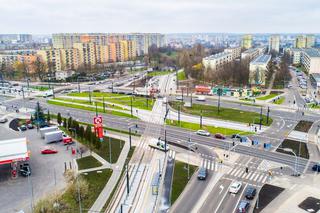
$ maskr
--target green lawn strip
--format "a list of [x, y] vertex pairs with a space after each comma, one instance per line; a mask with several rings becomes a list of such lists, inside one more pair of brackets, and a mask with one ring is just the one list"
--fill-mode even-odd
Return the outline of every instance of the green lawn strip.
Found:
[[[172, 188], [171, 193], [171, 205], [173, 205], [183, 191], [188, 182], [188, 177], [187, 164], [179, 161], [175, 161], [174, 171], [173, 176]], [[190, 170], [189, 168], [190, 174], [190, 178], [196, 170], [197, 168], [196, 166], [190, 165]]]
[[[120, 105], [130, 106], [131, 104], [131, 96], [121, 94], [111, 93], [96, 92], [92, 92], [92, 98], [102, 99], [102, 97], [109, 98], [104, 100], [110, 103], [111, 103], [122, 104]], [[148, 100], [146, 99], [148, 98], [136, 96], [138, 97], [133, 96], [133, 100], [132, 103], [133, 107], [141, 109], [150, 110], [152, 110], [154, 102], [155, 101], [149, 98]], [[88, 97], [89, 97], [89, 93], [88, 92], [84, 92], [82, 93], [70, 93], [69, 96]]]
[[96, 159], [92, 156], [87, 156], [82, 158], [77, 159], [78, 169], [81, 170], [86, 169], [98, 167], [103, 165]]
[[[95, 103], [97, 103], [97, 106], [103, 107], [103, 105], [102, 100], [100, 100], [92, 99], [91, 103], [90, 104], [89, 100], [69, 99], [71, 98], [56, 98], [51, 100], [59, 100], [72, 103], [76, 103], [90, 105], [95, 106]], [[105, 107], [108, 108], [110, 108], [115, 109], [128, 111], [128, 109], [121, 107], [116, 105], [110, 104], [105, 103]]]
[[170, 74], [173, 72], [171, 71], [152, 71], [154, 72], [150, 72], [146, 75], [150, 77], [165, 75]]
[[[86, 197], [82, 199], [81, 205], [83, 210], [89, 210], [105, 186], [112, 174], [112, 170], [108, 169], [103, 169], [105, 170], [101, 170], [100, 169], [101, 173], [97, 173], [97, 171], [94, 171], [84, 174], [79, 175], [88, 183], [89, 189]], [[76, 202], [77, 197], [76, 193], [77, 191], [72, 190], [72, 188], [76, 188], [76, 181], [72, 182], [75, 186], [72, 187], [72, 186], [67, 189], [65, 193], [61, 196], [61, 201], [68, 207], [64, 210], [58, 212], [79, 212], [79, 205], [77, 201]]]
[[[293, 140], [287, 139], [285, 139], [279, 147], [284, 148], [288, 148], [292, 149], [295, 154], [299, 157], [300, 157], [304, 158], [309, 159], [309, 154], [308, 150], [307, 145], [306, 143]], [[283, 149], [279, 149], [279, 148], [275, 151], [287, 154], [293, 155], [293, 153], [284, 151]], [[299, 150], [300, 147], [300, 152]]]
[[238, 130], [220, 127], [216, 127], [212, 126], [202, 125], [202, 127], [201, 129], [199, 124], [200, 123], [193, 123], [181, 121], [179, 125], [179, 122], [176, 120], [171, 120], [167, 119], [166, 122], [168, 125], [185, 128], [186, 129], [195, 130], [195, 131], [200, 129], [206, 130], [212, 134], [220, 133], [226, 135], [239, 134], [244, 135], [255, 134], [252, 132], [245, 132]]
[[[48, 100], [47, 103], [55, 105], [67, 107], [79, 109], [90, 111], [94, 111], [95, 113], [96, 109], [95, 108], [87, 106], [83, 106], [75, 104], [70, 103], [66, 103], [58, 102], [54, 100], [50, 99], [52, 100]], [[106, 110], [106, 114], [110, 114], [117, 116], [124, 117], [132, 118], [137, 119], [136, 115], [131, 117], [131, 115], [123, 112]], [[98, 112], [103, 113], [103, 109], [97, 108]], [[109, 113], [107, 112], [109, 111]]]
[[49, 87], [45, 86], [30, 86], [29, 88], [41, 91], [45, 91], [49, 90]]
[[[244, 111], [236, 109], [228, 108], [224, 108], [220, 107], [220, 113], [218, 113], [218, 108], [217, 106], [207, 105], [193, 104], [192, 107], [187, 107], [183, 106], [183, 103], [176, 101], [172, 102], [170, 102], [171, 108], [172, 106], [175, 110], [179, 110], [179, 105], [181, 105], [181, 111], [185, 113], [196, 115], [200, 116], [202, 109], [202, 115], [205, 117], [209, 117], [224, 120], [234, 121], [244, 123], [248, 123], [246, 124], [253, 123], [258, 124], [260, 121], [260, 114], [255, 112]], [[266, 125], [267, 126], [271, 125], [273, 119], [269, 118], [269, 122], [267, 125], [267, 116], [263, 115], [262, 116], [262, 125]]]
[[122, 169], [121, 174], [118, 180], [117, 181], [117, 182], [110, 195], [103, 208], [103, 211], [105, 211], [111, 201], [112, 198], [116, 190], [117, 189], [121, 179], [122, 179], [123, 176], [125, 171], [125, 165], [130, 161], [135, 149], [135, 148], [136, 147], [132, 146], [129, 151], [123, 168]]
[[181, 80], [186, 80], [186, 75], [184, 71], [180, 72], [178, 72], [178, 78], [179, 82]]
[[310, 104], [307, 104], [309, 108], [316, 109], [320, 109], [320, 105], [312, 103], [308, 103]]
[[259, 100], [266, 100], [271, 99], [279, 95], [280, 94], [268, 94], [270, 95], [262, 96], [255, 99]]
[[274, 101], [273, 104], [278, 104], [278, 105], [282, 104], [285, 100], [285, 97], [280, 97], [280, 98]]

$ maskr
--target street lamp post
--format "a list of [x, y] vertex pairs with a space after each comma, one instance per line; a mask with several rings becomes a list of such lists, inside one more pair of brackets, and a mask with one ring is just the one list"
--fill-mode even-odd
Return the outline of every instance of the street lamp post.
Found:
[[298, 175], [297, 168], [298, 159], [296, 153], [292, 150], [294, 149], [288, 148], [277, 147], [279, 148], [277, 149], [282, 149], [283, 151], [292, 153], [295, 157], [295, 162], [294, 169], [295, 173], [294, 174], [295, 176]]

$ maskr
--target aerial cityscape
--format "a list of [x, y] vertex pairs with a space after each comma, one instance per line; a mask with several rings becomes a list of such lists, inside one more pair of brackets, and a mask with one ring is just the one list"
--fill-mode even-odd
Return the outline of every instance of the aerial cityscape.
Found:
[[27, 2], [15, 0], [2, 2], [0, 17], [3, 21], [0, 34], [0, 213], [184, 213], [287, 213], [320, 212], [320, 35], [319, 31], [320, 7], [318, 1], [270, 0], [265, 2], [246, 0], [237, 2], [214, 0], [158, 1], [135, 0], [113, 1], [31, 0]]

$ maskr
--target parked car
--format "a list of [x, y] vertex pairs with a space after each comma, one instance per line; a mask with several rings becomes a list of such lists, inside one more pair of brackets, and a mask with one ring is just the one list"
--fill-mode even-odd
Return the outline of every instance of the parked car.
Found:
[[206, 97], [204, 96], [198, 96], [196, 100], [199, 101], [206, 101]]
[[240, 139], [242, 137], [238, 134], [233, 134], [232, 137], [232, 139]]
[[254, 198], [256, 194], [256, 189], [254, 187], [250, 186], [246, 189], [245, 196], [246, 198], [250, 200]]
[[34, 128], [33, 124], [29, 123], [28, 125], [27, 123], [27, 128], [29, 129], [33, 129]]
[[41, 150], [41, 154], [55, 154], [59, 152], [55, 149], [51, 147], [45, 147], [45, 148]]
[[238, 212], [240, 213], [244, 213], [248, 212], [250, 205], [250, 203], [249, 202], [245, 200], [241, 200], [238, 206]]
[[201, 167], [198, 172], [198, 174], [197, 178], [200, 180], [205, 180], [207, 176], [207, 169], [205, 167]]
[[176, 96], [176, 100], [183, 100], [183, 97], [181, 96]]
[[29, 164], [27, 163], [23, 163], [25, 164], [20, 165], [20, 169], [19, 171], [20, 175], [24, 176], [25, 177], [30, 176], [31, 174], [31, 169]]
[[195, 133], [202, 136], [210, 136], [210, 133], [207, 131], [203, 130], [199, 130]]
[[0, 118], [0, 123], [5, 123], [9, 120], [6, 118], [2, 118], [1, 120]]
[[320, 172], [320, 163], [318, 164], [313, 165], [312, 170], [315, 171]]
[[26, 125], [22, 125], [18, 128], [20, 128], [20, 131], [26, 131], [27, 129]]
[[219, 133], [216, 133], [215, 136], [215, 138], [220, 139], [226, 139], [226, 138], [223, 134]]
[[242, 187], [242, 183], [237, 181], [233, 182], [229, 188], [229, 192], [232, 193], [237, 194], [241, 188]]

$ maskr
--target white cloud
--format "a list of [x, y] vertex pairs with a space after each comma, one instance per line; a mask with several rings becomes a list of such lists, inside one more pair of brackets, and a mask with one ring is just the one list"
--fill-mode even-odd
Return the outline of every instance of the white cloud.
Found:
[[315, 0], [274, 0], [263, 1], [257, 0], [27, 0], [0, 0], [0, 16], [1, 24], [0, 33], [20, 33], [24, 32], [33, 33], [76, 32], [159, 32], [165, 33], [170, 32], [318, 32], [318, 22], [320, 19], [320, 4]]

